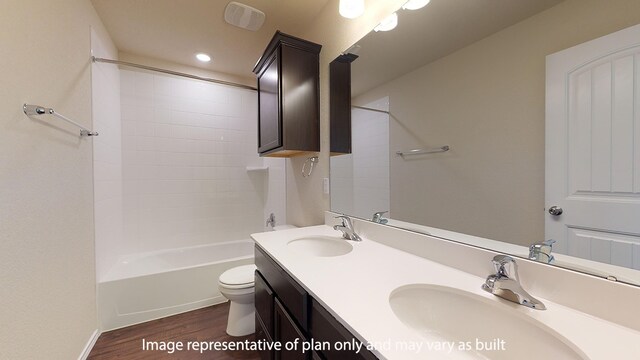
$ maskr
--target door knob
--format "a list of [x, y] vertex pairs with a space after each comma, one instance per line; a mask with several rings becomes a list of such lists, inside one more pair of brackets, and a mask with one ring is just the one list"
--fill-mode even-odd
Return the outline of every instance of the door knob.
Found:
[[563, 213], [563, 209], [557, 206], [553, 206], [548, 209], [549, 214], [550, 214], [554, 216], [558, 216], [562, 214]]

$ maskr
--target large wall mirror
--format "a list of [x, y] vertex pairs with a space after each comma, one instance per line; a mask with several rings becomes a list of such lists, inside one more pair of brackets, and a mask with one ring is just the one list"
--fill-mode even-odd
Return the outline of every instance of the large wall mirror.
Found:
[[640, 36], [619, 33], [639, 30], [640, 2], [621, 0], [434, 0], [420, 10], [398, 10], [398, 26], [390, 31], [373, 31], [344, 52], [358, 55], [351, 65], [351, 153], [331, 156], [331, 210], [372, 221], [376, 212], [389, 211], [380, 219], [383, 223], [541, 261], [640, 286]]

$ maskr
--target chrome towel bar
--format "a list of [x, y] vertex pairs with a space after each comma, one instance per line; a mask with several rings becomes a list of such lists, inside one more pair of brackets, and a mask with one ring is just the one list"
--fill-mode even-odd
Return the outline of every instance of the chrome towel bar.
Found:
[[98, 132], [91, 131], [78, 123], [56, 112], [52, 108], [48, 108], [41, 106], [37, 105], [23, 104], [23, 112], [28, 116], [36, 116], [46, 114], [52, 115], [67, 122], [76, 126], [80, 128], [80, 136], [99, 136]]
[[396, 154], [403, 157], [405, 156], [414, 155], [418, 155], [435, 153], [446, 152], [450, 150], [450, 146], [446, 145], [438, 148], [426, 149], [414, 149], [406, 151], [397, 151]]

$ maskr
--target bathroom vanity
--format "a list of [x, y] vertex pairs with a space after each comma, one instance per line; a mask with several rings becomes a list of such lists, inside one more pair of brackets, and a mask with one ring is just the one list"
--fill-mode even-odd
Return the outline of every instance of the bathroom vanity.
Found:
[[[277, 341], [281, 343], [292, 342], [297, 338], [308, 343], [311, 338], [315, 341], [334, 343], [359, 341], [343, 326], [314, 298], [258, 245], [255, 247], [255, 259], [257, 270], [255, 274], [256, 340]], [[337, 351], [333, 349], [303, 352], [299, 351], [272, 351], [266, 350], [261, 353], [262, 360], [281, 359], [330, 359], [369, 360], [377, 358], [365, 349], [357, 353], [350, 351]]]
[[[361, 242], [345, 241], [333, 227], [335, 214], [327, 214], [326, 225], [251, 235], [256, 242], [256, 339], [281, 341], [348, 342], [355, 340], [365, 345], [360, 352], [344, 351], [324, 351], [263, 353], [263, 359], [437, 359], [539, 359], [540, 353], [531, 349], [544, 349], [545, 358], [562, 359], [634, 359], [640, 352], [640, 325], [631, 315], [625, 323], [616, 309], [601, 310], [593, 295], [604, 303], [615, 296], [621, 308], [630, 308], [640, 295], [636, 288], [522, 259], [517, 260], [523, 287], [547, 306], [545, 311], [533, 309], [507, 301], [482, 290], [481, 286], [493, 271], [491, 260], [497, 253], [491, 251], [356, 219], [353, 226], [362, 238]], [[461, 344], [470, 346], [462, 350]]]

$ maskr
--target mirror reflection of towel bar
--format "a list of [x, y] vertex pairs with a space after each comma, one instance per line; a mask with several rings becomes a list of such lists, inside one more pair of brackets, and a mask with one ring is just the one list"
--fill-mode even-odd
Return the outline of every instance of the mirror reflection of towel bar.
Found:
[[414, 149], [406, 151], [397, 151], [396, 154], [400, 156], [418, 155], [436, 153], [446, 152], [450, 150], [450, 146], [446, 145], [438, 148], [424, 149]]

